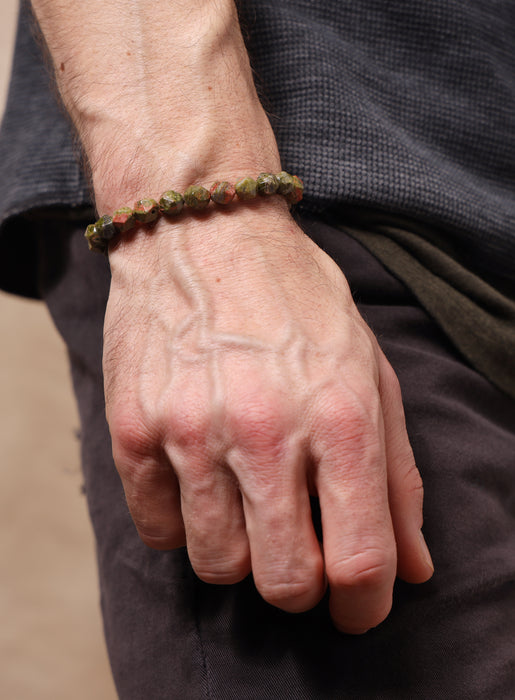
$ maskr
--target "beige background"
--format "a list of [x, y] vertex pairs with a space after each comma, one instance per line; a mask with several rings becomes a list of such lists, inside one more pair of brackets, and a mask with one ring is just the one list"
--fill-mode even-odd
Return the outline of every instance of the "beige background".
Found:
[[[78, 426], [77, 412], [73, 401], [64, 348], [42, 304], [0, 294], [0, 698], [7, 700], [113, 700], [116, 696], [110, 676], [101, 629], [92, 536], [84, 497], [80, 491], [79, 445], [75, 436]], [[0, 0], [0, 109], [3, 113], [16, 19], [17, 0]]]

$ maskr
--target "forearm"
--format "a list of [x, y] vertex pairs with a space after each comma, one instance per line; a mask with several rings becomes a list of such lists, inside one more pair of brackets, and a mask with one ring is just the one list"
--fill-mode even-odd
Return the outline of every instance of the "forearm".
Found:
[[210, 183], [210, 179], [226, 178], [279, 168], [279, 159], [272, 130], [256, 94], [233, 0], [200, 0], [195, 3], [165, 0], [89, 0], [79, 3], [68, 0], [33, 0], [34, 9], [51, 54], [62, 99], [76, 127], [89, 163], [99, 212], [106, 213], [143, 196], [158, 196], [166, 188], [182, 190], [194, 182]]

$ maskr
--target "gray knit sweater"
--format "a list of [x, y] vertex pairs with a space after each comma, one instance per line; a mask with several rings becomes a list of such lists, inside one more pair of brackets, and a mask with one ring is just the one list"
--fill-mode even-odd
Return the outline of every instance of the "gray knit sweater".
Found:
[[[299, 174], [306, 183], [304, 212], [335, 213], [343, 220], [371, 212], [412, 220], [442, 234], [437, 239], [470, 269], [507, 291], [513, 283], [515, 252], [515, 3], [511, 0], [249, 0], [239, 3], [243, 27], [259, 87], [271, 116], [285, 169]], [[21, 13], [10, 93], [0, 136], [0, 285], [30, 294], [35, 292], [28, 273], [33, 250], [16, 232], [21, 212], [40, 207], [87, 205], [90, 199], [66, 121], [49, 86], [48, 74], [30, 30], [27, 7]]]

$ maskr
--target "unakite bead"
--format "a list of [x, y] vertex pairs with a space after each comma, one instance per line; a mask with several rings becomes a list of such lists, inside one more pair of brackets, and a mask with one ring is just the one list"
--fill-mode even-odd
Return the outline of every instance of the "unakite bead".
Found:
[[277, 193], [281, 195], [287, 195], [291, 194], [294, 190], [294, 180], [293, 176], [284, 171], [282, 171], [276, 176], [278, 181], [278, 186]]
[[184, 204], [184, 199], [181, 194], [173, 190], [169, 190], [162, 195], [159, 201], [159, 208], [161, 213], [168, 216], [173, 216], [178, 214], [182, 211]]
[[111, 216], [105, 215], [93, 224], [88, 226], [85, 234], [90, 250], [94, 250], [103, 253], [107, 252], [107, 244], [112, 239], [116, 232], [116, 230], [113, 224], [113, 220]]
[[105, 241], [110, 241], [116, 233], [116, 230], [114, 226], [112, 217], [108, 215], [104, 215], [95, 223], [95, 227], [99, 232], [101, 238]]
[[85, 235], [88, 245], [89, 250], [92, 251], [104, 253], [107, 251], [107, 242], [101, 236], [101, 232], [96, 226], [96, 224], [90, 224], [86, 230]]
[[196, 185], [188, 187], [184, 194], [184, 199], [186, 204], [193, 209], [198, 210], [204, 210], [209, 205], [210, 199], [210, 192], [206, 188]]
[[210, 190], [210, 194], [212, 201], [218, 204], [224, 205], [230, 203], [233, 199], [236, 193], [235, 186], [223, 180], [222, 182], [215, 182], [212, 186]]
[[304, 186], [303, 182], [297, 176], [293, 176], [293, 191], [285, 197], [289, 204], [295, 204], [301, 200], [303, 196]]
[[258, 194], [264, 196], [274, 195], [277, 191], [279, 186], [279, 182], [276, 176], [272, 174], [266, 173], [261, 173], [258, 177], [256, 181]]
[[239, 199], [243, 201], [254, 199], [257, 195], [257, 183], [252, 177], [246, 177], [241, 180], [235, 184], [236, 193]]
[[148, 198], [150, 199], [142, 199], [135, 203], [134, 210], [134, 215], [137, 221], [141, 223], [148, 223], [155, 220], [159, 215], [159, 205], [154, 199]]
[[113, 224], [115, 228], [118, 232], [124, 232], [128, 231], [134, 227], [136, 223], [136, 221], [133, 210], [128, 207], [122, 207], [114, 212], [112, 218]]

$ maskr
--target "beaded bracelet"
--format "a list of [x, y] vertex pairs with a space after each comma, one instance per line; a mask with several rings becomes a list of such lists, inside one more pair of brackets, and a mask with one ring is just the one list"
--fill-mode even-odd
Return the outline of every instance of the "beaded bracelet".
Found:
[[118, 233], [127, 232], [137, 225], [153, 222], [161, 215], [172, 217], [181, 213], [185, 205], [193, 210], [200, 211], [205, 210], [211, 201], [218, 205], [228, 205], [236, 195], [242, 201], [252, 200], [259, 196], [265, 197], [276, 194], [284, 196], [288, 203], [293, 205], [302, 199], [304, 186], [299, 178], [283, 171], [276, 175], [262, 172], [256, 179], [247, 176], [233, 185], [228, 182], [215, 182], [209, 190], [199, 185], [190, 186], [183, 195], [172, 190], [165, 192], [158, 202], [153, 199], [142, 199], [135, 203], [134, 208], [124, 207], [114, 212], [112, 216], [106, 215], [87, 227], [85, 235], [90, 250], [107, 254], [109, 241]]

